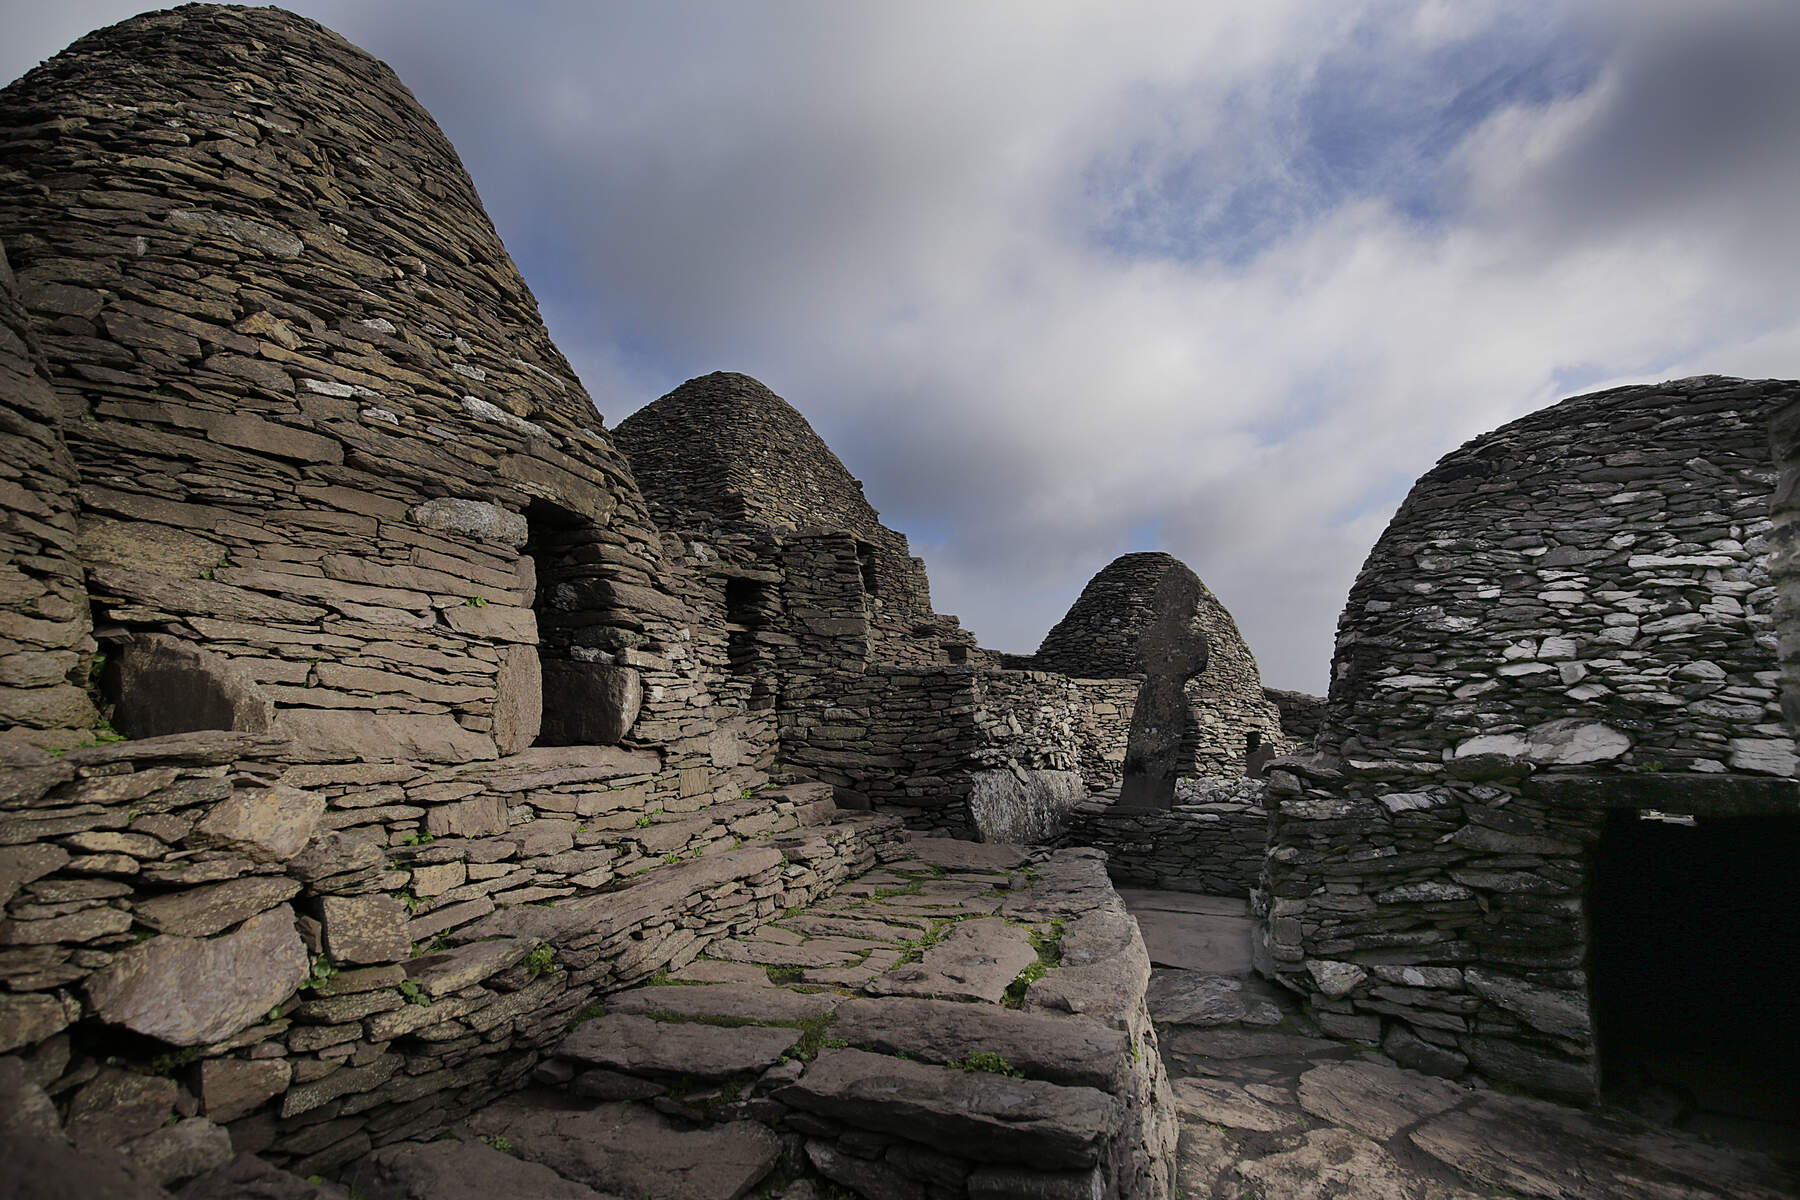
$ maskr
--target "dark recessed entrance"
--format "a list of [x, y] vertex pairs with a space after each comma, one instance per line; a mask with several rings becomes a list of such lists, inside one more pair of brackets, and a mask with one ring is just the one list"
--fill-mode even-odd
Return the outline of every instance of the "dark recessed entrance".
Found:
[[1590, 900], [1593, 999], [1606, 1099], [1691, 1132], [1764, 1149], [1792, 1161], [1800, 1152], [1800, 817], [1650, 818], [1623, 810], [1609, 816], [1597, 853]]

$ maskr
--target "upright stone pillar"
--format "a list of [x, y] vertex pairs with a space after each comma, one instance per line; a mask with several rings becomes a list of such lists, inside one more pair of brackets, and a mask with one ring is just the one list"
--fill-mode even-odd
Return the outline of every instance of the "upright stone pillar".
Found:
[[1184, 685], [1207, 667], [1209, 642], [1198, 623], [1202, 587], [1197, 575], [1178, 561], [1165, 572], [1154, 593], [1154, 618], [1140, 640], [1139, 650], [1146, 674], [1135, 704], [1129, 735], [1118, 808], [1165, 809], [1172, 807], [1188, 708]]

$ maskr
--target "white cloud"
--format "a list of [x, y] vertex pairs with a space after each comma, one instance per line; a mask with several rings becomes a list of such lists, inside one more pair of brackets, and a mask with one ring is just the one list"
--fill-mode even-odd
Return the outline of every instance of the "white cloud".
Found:
[[[720, 368], [752, 372], [807, 414], [897, 528], [929, 528], [934, 599], [998, 648], [1029, 651], [1096, 570], [1150, 527], [1231, 606], [1271, 684], [1323, 690], [1335, 621], [1357, 567], [1411, 480], [1466, 438], [1561, 397], [1561, 386], [1717, 371], [1791, 375], [1800, 337], [1791, 291], [1800, 245], [1788, 218], [1800, 171], [1800, 75], [1768, 71], [1800, 47], [1793, 6], [1758, 0], [1710, 4], [1291, 0], [1250, 6], [1174, 4], [852, 5], [435, 5], [329, 2], [296, 5], [392, 63], [456, 142], [559, 338], [610, 422], [691, 374]], [[1369, 129], [1336, 128], [1347, 112]]]

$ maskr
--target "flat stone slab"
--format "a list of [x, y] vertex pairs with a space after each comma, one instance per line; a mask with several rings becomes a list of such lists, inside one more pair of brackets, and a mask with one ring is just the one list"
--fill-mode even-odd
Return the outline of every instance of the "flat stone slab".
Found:
[[779, 1090], [775, 1097], [788, 1105], [873, 1131], [894, 1135], [979, 1161], [1026, 1164], [1042, 1171], [1090, 1168], [1097, 1162], [1102, 1144], [1120, 1125], [1119, 1101], [1102, 1091], [907, 1061], [857, 1050], [829, 1049], [821, 1052], [798, 1081]]
[[658, 1200], [737, 1200], [769, 1173], [781, 1156], [781, 1137], [759, 1123], [741, 1121], [686, 1131], [651, 1109], [628, 1103], [609, 1103], [574, 1109], [539, 1093], [526, 1093], [485, 1108], [470, 1119], [470, 1127], [480, 1134], [504, 1136], [520, 1158], [549, 1168], [563, 1178], [618, 1197], [654, 1197]]
[[1238, 978], [1177, 969], [1160, 969], [1153, 971], [1146, 999], [1152, 1018], [1159, 1023], [1206, 1027], [1240, 1023], [1262, 1026], [1277, 1025], [1284, 1019], [1278, 1005], [1259, 995], [1259, 990]]
[[798, 932], [810, 936], [833, 936], [892, 943], [904, 943], [914, 940], [919, 934], [915, 925], [901, 925], [874, 919], [859, 919], [850, 915], [832, 915], [816, 912], [809, 912], [799, 916], [781, 921], [777, 927]]
[[1027, 865], [1030, 860], [1029, 851], [1024, 847], [999, 843], [981, 843], [944, 838], [914, 837], [907, 847], [919, 861], [952, 871], [1003, 874]]
[[979, 918], [960, 921], [940, 943], [926, 950], [919, 962], [896, 966], [864, 987], [869, 994], [926, 997], [997, 1004], [1023, 969], [1039, 960], [1025, 929], [1009, 925], [1002, 919]]
[[1243, 897], [1225, 897], [1160, 889], [1117, 887], [1116, 892], [1129, 911], [1136, 915], [1146, 911], [1153, 911], [1199, 915], [1249, 918], [1248, 900]]
[[1416, 1174], [1375, 1143], [1341, 1129], [1308, 1130], [1298, 1148], [1236, 1163], [1235, 1174], [1255, 1189], [1244, 1188], [1240, 1194], [1295, 1200], [1427, 1200], [1479, 1200], [1482, 1194]]
[[798, 1029], [774, 1026], [716, 1026], [692, 1022], [667, 1023], [636, 1015], [612, 1014], [584, 1022], [557, 1047], [554, 1056], [582, 1064], [626, 1073], [716, 1080], [760, 1072], [777, 1062], [802, 1036]]
[[587, 1186], [564, 1179], [549, 1167], [505, 1154], [482, 1143], [445, 1140], [426, 1143], [401, 1143], [380, 1148], [367, 1158], [356, 1175], [359, 1194], [369, 1200], [499, 1200], [504, 1197], [532, 1197], [536, 1200], [605, 1200], [602, 1194]]
[[1530, 1098], [1487, 1094], [1468, 1107], [1433, 1118], [1407, 1136], [1412, 1144], [1482, 1186], [1549, 1200], [1617, 1200], [1620, 1196], [1654, 1200], [1692, 1200], [1697, 1197], [1731, 1197], [1735, 1200], [1793, 1200], [1795, 1183], [1762, 1154], [1717, 1147], [1680, 1135], [1645, 1131], [1581, 1111]]
[[1157, 966], [1177, 968], [1216, 975], [1248, 975], [1252, 970], [1251, 941], [1253, 923], [1248, 917], [1226, 916], [1145, 909], [1133, 910], [1152, 963]]
[[1254, 1098], [1239, 1084], [1232, 1081], [1203, 1078], [1182, 1078], [1172, 1084], [1178, 1115], [1185, 1121], [1193, 1121], [1258, 1132], [1278, 1132], [1298, 1125], [1299, 1115]]
[[776, 941], [758, 940], [721, 939], [709, 945], [707, 953], [714, 958], [732, 962], [808, 968], [848, 966], [858, 961], [871, 946], [867, 943], [853, 944], [839, 938], [820, 937], [798, 944], [785, 944]]
[[679, 1017], [710, 1017], [752, 1021], [798, 1021], [817, 1017], [833, 1011], [846, 997], [832, 992], [800, 992], [775, 986], [744, 983], [723, 983], [706, 985], [668, 985], [637, 988], [607, 996], [602, 1002], [609, 1013], [651, 1014], [663, 1011]]
[[1049, 1016], [996, 1007], [933, 999], [891, 997], [878, 1000], [848, 999], [839, 1007], [829, 1035], [858, 1047], [868, 1047], [887, 1054], [905, 1054], [927, 1062], [944, 1063], [983, 1053], [996, 1053], [1029, 1078], [1112, 1091], [1119, 1087], [1131, 1049], [1128, 1034], [1087, 1019]]
[[1274, 1031], [1229, 1029], [1205, 1029], [1179, 1032], [1168, 1042], [1169, 1047], [1178, 1053], [1223, 1060], [1235, 1060], [1282, 1056], [1306, 1057], [1323, 1052], [1348, 1052], [1345, 1044], [1325, 1039]]
[[1465, 1101], [1475, 1093], [1442, 1079], [1364, 1062], [1345, 1061], [1324, 1064], [1307, 1071], [1299, 1080], [1298, 1099], [1309, 1114], [1350, 1128], [1384, 1142], [1404, 1128]]

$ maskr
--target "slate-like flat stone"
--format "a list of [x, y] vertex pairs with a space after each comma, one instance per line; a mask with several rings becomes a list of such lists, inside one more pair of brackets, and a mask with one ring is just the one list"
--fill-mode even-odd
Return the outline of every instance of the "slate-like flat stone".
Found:
[[797, 946], [768, 941], [721, 939], [708, 945], [707, 953], [715, 958], [736, 962], [809, 968], [846, 966], [856, 962], [870, 946], [866, 944], [851, 945], [834, 938], [816, 938]]
[[1292, 1200], [1434, 1200], [1479, 1200], [1478, 1193], [1417, 1175], [1400, 1164], [1392, 1155], [1368, 1140], [1340, 1129], [1308, 1130], [1301, 1145], [1292, 1150], [1238, 1163], [1235, 1172], [1257, 1188], [1253, 1194]]
[[1109, 1091], [1118, 1090], [1129, 1063], [1130, 1045], [1128, 1034], [1090, 1020], [1023, 1012], [1004, 1008], [931, 999], [892, 997], [880, 999], [851, 998], [840, 1005], [830, 1031], [831, 1037], [888, 1054], [903, 1053], [928, 1062], [943, 1063], [981, 1053], [997, 1053], [1026, 1077]]
[[757, 1021], [795, 1021], [813, 1018], [833, 1011], [846, 997], [830, 992], [808, 993], [765, 985], [724, 983], [713, 985], [678, 985], [643, 987], [609, 995], [604, 1002], [609, 1013], [647, 1014], [662, 1011], [685, 1017], [717, 1017]]
[[1483, 1186], [1558, 1200], [1691, 1200], [1728, 1196], [1736, 1200], [1791, 1200], [1793, 1183], [1760, 1154], [1717, 1147], [1671, 1132], [1643, 1133], [1564, 1106], [1522, 1097], [1487, 1094], [1468, 1108], [1436, 1116], [1407, 1136], [1413, 1144]]
[[1348, 1061], [1323, 1064], [1308, 1071], [1300, 1079], [1298, 1097], [1307, 1112], [1334, 1123], [1344, 1125], [1383, 1142], [1406, 1126], [1450, 1108], [1470, 1097], [1470, 1091], [1441, 1079], [1363, 1062]]
[[1153, 972], [1146, 998], [1152, 1018], [1159, 1023], [1207, 1027], [1239, 1023], [1274, 1025], [1283, 1020], [1279, 1007], [1247, 989], [1243, 981], [1232, 977], [1185, 970], [1160, 969]]
[[650, 1109], [624, 1102], [574, 1109], [541, 1094], [529, 1093], [502, 1101], [472, 1116], [469, 1126], [481, 1135], [504, 1135], [520, 1158], [546, 1166], [563, 1178], [620, 1197], [654, 1197], [658, 1200], [736, 1200], [766, 1176], [780, 1158], [782, 1143], [777, 1134], [760, 1124], [742, 1121], [685, 1131]]
[[377, 1149], [357, 1171], [358, 1191], [368, 1200], [500, 1200], [505, 1197], [531, 1197], [535, 1200], [604, 1200], [601, 1194], [582, 1184], [564, 1179], [549, 1167], [502, 1153], [480, 1142], [446, 1140], [426, 1143], [401, 1143]]
[[1223, 1060], [1235, 1060], [1284, 1056], [1302, 1057], [1325, 1052], [1344, 1052], [1344, 1044], [1323, 1039], [1273, 1031], [1226, 1029], [1203, 1029], [1179, 1032], [1170, 1040], [1169, 1045], [1173, 1052]]
[[1185, 1078], [1174, 1081], [1173, 1090], [1178, 1114], [1184, 1122], [1198, 1122], [1260, 1132], [1277, 1132], [1298, 1125], [1300, 1114], [1283, 1110], [1247, 1095], [1239, 1084], [1232, 1081], [1198, 1078]]
[[909, 848], [917, 860], [953, 871], [967, 871], [1000, 874], [1020, 868], [1029, 862], [1029, 851], [1023, 847], [998, 843], [981, 843], [945, 838], [918, 837], [911, 841]]
[[832, 1049], [823, 1051], [798, 1081], [776, 1092], [776, 1098], [792, 1106], [863, 1128], [910, 1139], [946, 1152], [982, 1161], [1017, 1163], [1048, 1171], [1092, 1167], [1104, 1142], [1116, 1132], [1123, 1118], [1119, 1100], [1098, 1090], [929, 1065], [861, 1051]]
[[1007, 988], [1023, 969], [1039, 959], [1024, 929], [1012, 926], [999, 919], [971, 919], [957, 924], [943, 941], [925, 951], [920, 962], [896, 966], [867, 985], [865, 990], [874, 995], [897, 995], [999, 1003]]
[[748, 1026], [724, 1027], [691, 1022], [667, 1023], [631, 1014], [612, 1014], [584, 1022], [557, 1047], [556, 1056], [589, 1066], [602, 1067], [633, 1075], [682, 1076], [710, 1080], [761, 1072], [781, 1058], [802, 1036], [799, 1030], [789, 1027]]
[[884, 922], [873, 919], [858, 919], [848, 915], [833, 916], [809, 911], [801, 915], [781, 922], [780, 927], [811, 936], [835, 936], [890, 943], [906, 943], [917, 937], [918, 928]]

